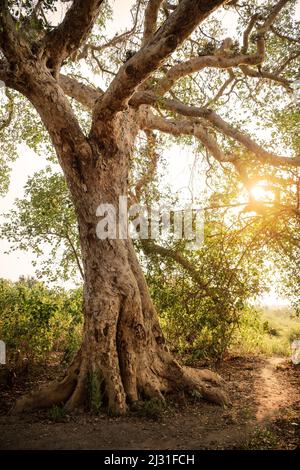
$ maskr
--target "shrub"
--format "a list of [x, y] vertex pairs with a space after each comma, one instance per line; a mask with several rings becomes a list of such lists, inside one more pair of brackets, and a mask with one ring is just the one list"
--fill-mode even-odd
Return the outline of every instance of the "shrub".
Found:
[[30, 363], [46, 362], [51, 352], [58, 351], [64, 353], [68, 361], [76, 348], [79, 340], [82, 319], [81, 292], [77, 290], [67, 292], [62, 289], [55, 288], [51, 289], [46, 287], [43, 283], [32, 279], [21, 279], [14, 283], [0, 278], [0, 338], [6, 342], [8, 361], [14, 363], [17, 359], [26, 357]]

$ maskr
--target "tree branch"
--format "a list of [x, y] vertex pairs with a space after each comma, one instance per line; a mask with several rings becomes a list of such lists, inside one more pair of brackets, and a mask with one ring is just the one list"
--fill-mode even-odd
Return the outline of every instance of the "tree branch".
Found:
[[135, 184], [135, 196], [138, 201], [140, 201], [141, 191], [154, 179], [157, 169], [157, 165], [159, 157], [155, 147], [156, 142], [156, 138], [153, 132], [149, 129], [145, 129], [145, 133], [147, 138], [147, 156], [149, 159], [148, 165], [143, 174], [140, 178]]
[[85, 107], [92, 110], [97, 100], [104, 92], [98, 88], [97, 90], [91, 86], [81, 83], [75, 79], [66, 75], [60, 74], [59, 79], [59, 84], [65, 93], [67, 95], [73, 98]]
[[246, 54], [248, 50], [249, 44], [249, 38], [252, 31], [254, 27], [257, 20], [258, 20], [259, 16], [258, 14], [254, 14], [250, 20], [250, 21], [243, 35], [243, 46], [241, 52], [244, 54]]
[[143, 123], [143, 127], [147, 129], [156, 130], [173, 135], [173, 136], [188, 135], [193, 136], [200, 140], [202, 143], [218, 162], [231, 162], [233, 158], [223, 153], [216, 141], [200, 123], [189, 120], [174, 120], [162, 118], [152, 113], [148, 113], [147, 117]]
[[0, 0], [0, 49], [8, 61], [16, 61], [21, 60], [22, 56], [22, 52], [24, 49], [28, 50], [28, 46], [25, 40], [20, 41], [21, 37], [20, 33], [16, 29], [14, 20], [12, 16], [10, 15], [7, 3], [7, 0]]
[[[225, 121], [212, 110], [205, 108], [198, 108], [194, 106], [188, 106], [177, 100], [165, 99], [156, 96], [150, 92], [140, 92], [136, 94], [135, 103], [141, 103], [153, 105], [158, 102], [161, 107], [167, 110], [192, 118], [202, 118], [214, 128], [224, 135], [237, 141], [240, 143], [256, 157], [256, 159], [266, 164], [270, 164], [274, 166], [291, 166], [300, 167], [300, 156], [292, 157], [283, 157], [267, 151], [254, 141], [246, 134], [240, 131]], [[227, 156], [223, 161], [235, 161], [231, 155], [230, 160], [226, 160]]]
[[155, 92], [160, 95], [164, 94], [171, 89], [176, 81], [183, 77], [202, 70], [207, 67], [211, 68], [228, 69], [242, 65], [258, 65], [262, 63], [264, 58], [264, 51], [261, 47], [256, 54], [248, 55], [237, 55], [233, 57], [229, 57], [213, 55], [207, 56], [195, 57], [183, 63], [181, 63], [171, 68], [166, 75], [158, 84], [155, 88]]
[[86, 39], [90, 32], [99, 14], [101, 5], [104, 0], [74, 0], [72, 5], [69, 10], [68, 10], [62, 23], [46, 35], [44, 39], [46, 56], [52, 61], [53, 67], [59, 68], [62, 62], [78, 49]]
[[[238, 81], [235, 76], [231, 69], [229, 69], [229, 76], [227, 80], [225, 81], [216, 94], [212, 99], [208, 101], [207, 105], [205, 107], [212, 105], [212, 104], [217, 102], [223, 95], [228, 86], [234, 81], [234, 83], [232, 87], [231, 86], [231, 91], [233, 90], [234, 86], [237, 82]], [[228, 95], [230, 92], [226, 94]]]
[[6, 83], [7, 79], [8, 79], [8, 65], [6, 61], [4, 60], [0, 60], [0, 80]]
[[71, 238], [67, 232], [65, 235], [67, 242], [68, 243], [75, 258], [76, 263], [81, 277], [84, 281], [84, 271], [81, 262], [81, 258], [78, 253], [74, 244]]
[[203, 0], [181, 0], [177, 8], [169, 17], [148, 43], [128, 61], [121, 68], [104, 95], [98, 102], [95, 107], [92, 130], [92, 134], [97, 134], [97, 124], [104, 120], [111, 120], [117, 112], [124, 109], [135, 90], [140, 85], [160, 66], [193, 31], [197, 26], [217, 8], [228, 0], [212, 0], [208, 2]]
[[142, 248], [146, 255], [154, 254], [169, 258], [176, 262], [178, 264], [185, 269], [185, 270], [201, 289], [209, 296], [213, 299], [217, 300], [216, 294], [212, 288], [210, 288], [208, 284], [204, 282], [201, 275], [189, 260], [176, 251], [159, 245], [149, 240], [140, 240]]
[[143, 44], [146, 44], [148, 42], [155, 32], [157, 27], [158, 12], [163, 0], [148, 0], [147, 8], [146, 8], [145, 12], [144, 27]]
[[135, 32], [138, 24], [138, 18], [141, 4], [141, 0], [139, 0], [138, 3], [136, 13], [134, 19], [133, 25], [131, 29], [113, 37], [104, 44], [98, 45], [91, 44], [87, 44], [83, 47], [82, 52], [77, 55], [75, 59], [79, 60], [83, 58], [86, 58], [89, 50], [93, 52], [101, 52], [104, 50], [117, 45], [121, 42], [128, 40]]

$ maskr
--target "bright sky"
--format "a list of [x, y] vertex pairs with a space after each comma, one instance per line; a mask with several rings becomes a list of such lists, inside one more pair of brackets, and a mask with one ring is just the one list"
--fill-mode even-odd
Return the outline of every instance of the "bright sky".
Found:
[[[12, 166], [11, 183], [8, 193], [4, 198], [0, 198], [0, 214], [8, 211], [12, 208], [14, 200], [23, 196], [24, 192], [24, 186], [29, 176], [44, 168], [47, 163], [45, 158], [41, 155], [37, 155], [25, 145], [20, 145], [19, 150], [19, 160]], [[190, 179], [194, 161], [194, 156], [192, 152], [177, 146], [173, 146], [166, 155], [169, 165], [167, 173], [172, 184], [174, 191], [180, 191], [181, 196], [186, 196], [188, 193], [187, 187], [194, 184], [194, 181]], [[9, 243], [0, 239], [0, 277], [8, 278], [12, 280], [17, 280], [20, 275], [34, 275], [34, 269], [31, 263], [33, 259], [31, 253], [25, 253], [21, 251], [16, 251], [11, 254], [4, 254], [9, 247]], [[111, 37], [118, 31], [119, 32], [129, 27], [131, 19], [130, 9], [135, 0], [115, 0], [114, 4], [114, 19], [112, 24], [109, 29]], [[263, 303], [282, 303], [283, 299], [278, 299], [274, 291], [262, 298]], [[228, 25], [228, 30], [232, 29], [232, 17], [226, 12], [223, 17], [223, 21]], [[300, 0], [297, 1], [297, 15], [300, 20]]]

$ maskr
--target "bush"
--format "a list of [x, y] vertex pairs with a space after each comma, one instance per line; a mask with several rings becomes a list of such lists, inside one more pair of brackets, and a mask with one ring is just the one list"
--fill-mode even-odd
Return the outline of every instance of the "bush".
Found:
[[63, 353], [66, 361], [70, 360], [78, 345], [80, 335], [82, 319], [82, 303], [80, 290], [72, 290], [68, 292], [62, 289], [55, 288], [51, 289], [46, 287], [43, 283], [32, 279], [21, 278], [18, 282], [13, 283], [0, 278], [0, 338], [6, 343], [8, 359], [10, 363], [16, 362], [17, 358], [27, 358], [30, 363], [46, 362], [51, 352], [58, 351]]
[[291, 313], [287, 310], [278, 311], [267, 308], [263, 310], [256, 310], [253, 308], [247, 308], [244, 312], [241, 318], [240, 327], [234, 332], [233, 349], [241, 353], [248, 353], [261, 354], [288, 357], [291, 353], [291, 343], [293, 339], [300, 338], [300, 332], [299, 319], [292, 318]]
[[208, 297], [202, 297], [197, 291], [196, 294], [190, 292], [190, 287], [184, 278], [182, 290], [180, 284], [182, 280], [178, 275], [177, 284], [174, 279], [173, 283], [168, 280], [164, 282], [159, 278], [152, 277], [148, 276], [148, 281], [153, 299], [157, 307], [162, 328], [168, 342], [174, 351], [181, 355], [188, 356], [188, 360], [191, 366], [196, 361], [204, 359], [221, 359], [232, 343], [234, 330], [238, 327], [240, 316], [243, 312], [242, 306], [238, 307], [233, 306], [227, 302], [225, 298], [220, 298], [218, 302]]

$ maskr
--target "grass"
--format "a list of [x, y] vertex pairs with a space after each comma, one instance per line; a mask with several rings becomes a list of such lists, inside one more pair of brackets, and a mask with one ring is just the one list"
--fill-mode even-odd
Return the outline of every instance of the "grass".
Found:
[[283, 308], [266, 307], [262, 312], [262, 319], [266, 332], [262, 345], [265, 353], [274, 355], [283, 356], [290, 356], [291, 352], [291, 342], [295, 339], [300, 339], [300, 318], [294, 317], [291, 310], [287, 307]]
[[293, 312], [287, 307], [264, 307], [255, 313], [253, 310], [248, 312], [245, 316], [237, 335], [233, 350], [237, 350], [241, 353], [252, 354], [262, 354], [272, 356], [289, 357], [291, 354], [291, 342], [295, 339], [300, 339], [300, 318], [293, 316]]
[[166, 405], [161, 399], [155, 398], [151, 399], [143, 402], [137, 403], [135, 408], [134, 411], [137, 416], [148, 419], [154, 420], [158, 420], [162, 417], [163, 413], [166, 411]]
[[66, 417], [66, 411], [63, 405], [53, 405], [49, 410], [48, 414], [49, 418], [52, 422], [64, 422]]
[[102, 406], [103, 405], [102, 386], [102, 379], [99, 373], [97, 372], [92, 372], [92, 370], [89, 374], [88, 381], [89, 403], [90, 407], [90, 411], [94, 414], [99, 414]]
[[260, 428], [256, 430], [242, 447], [243, 450], [271, 450], [276, 449], [278, 441], [276, 434], [270, 430], [266, 428]]

